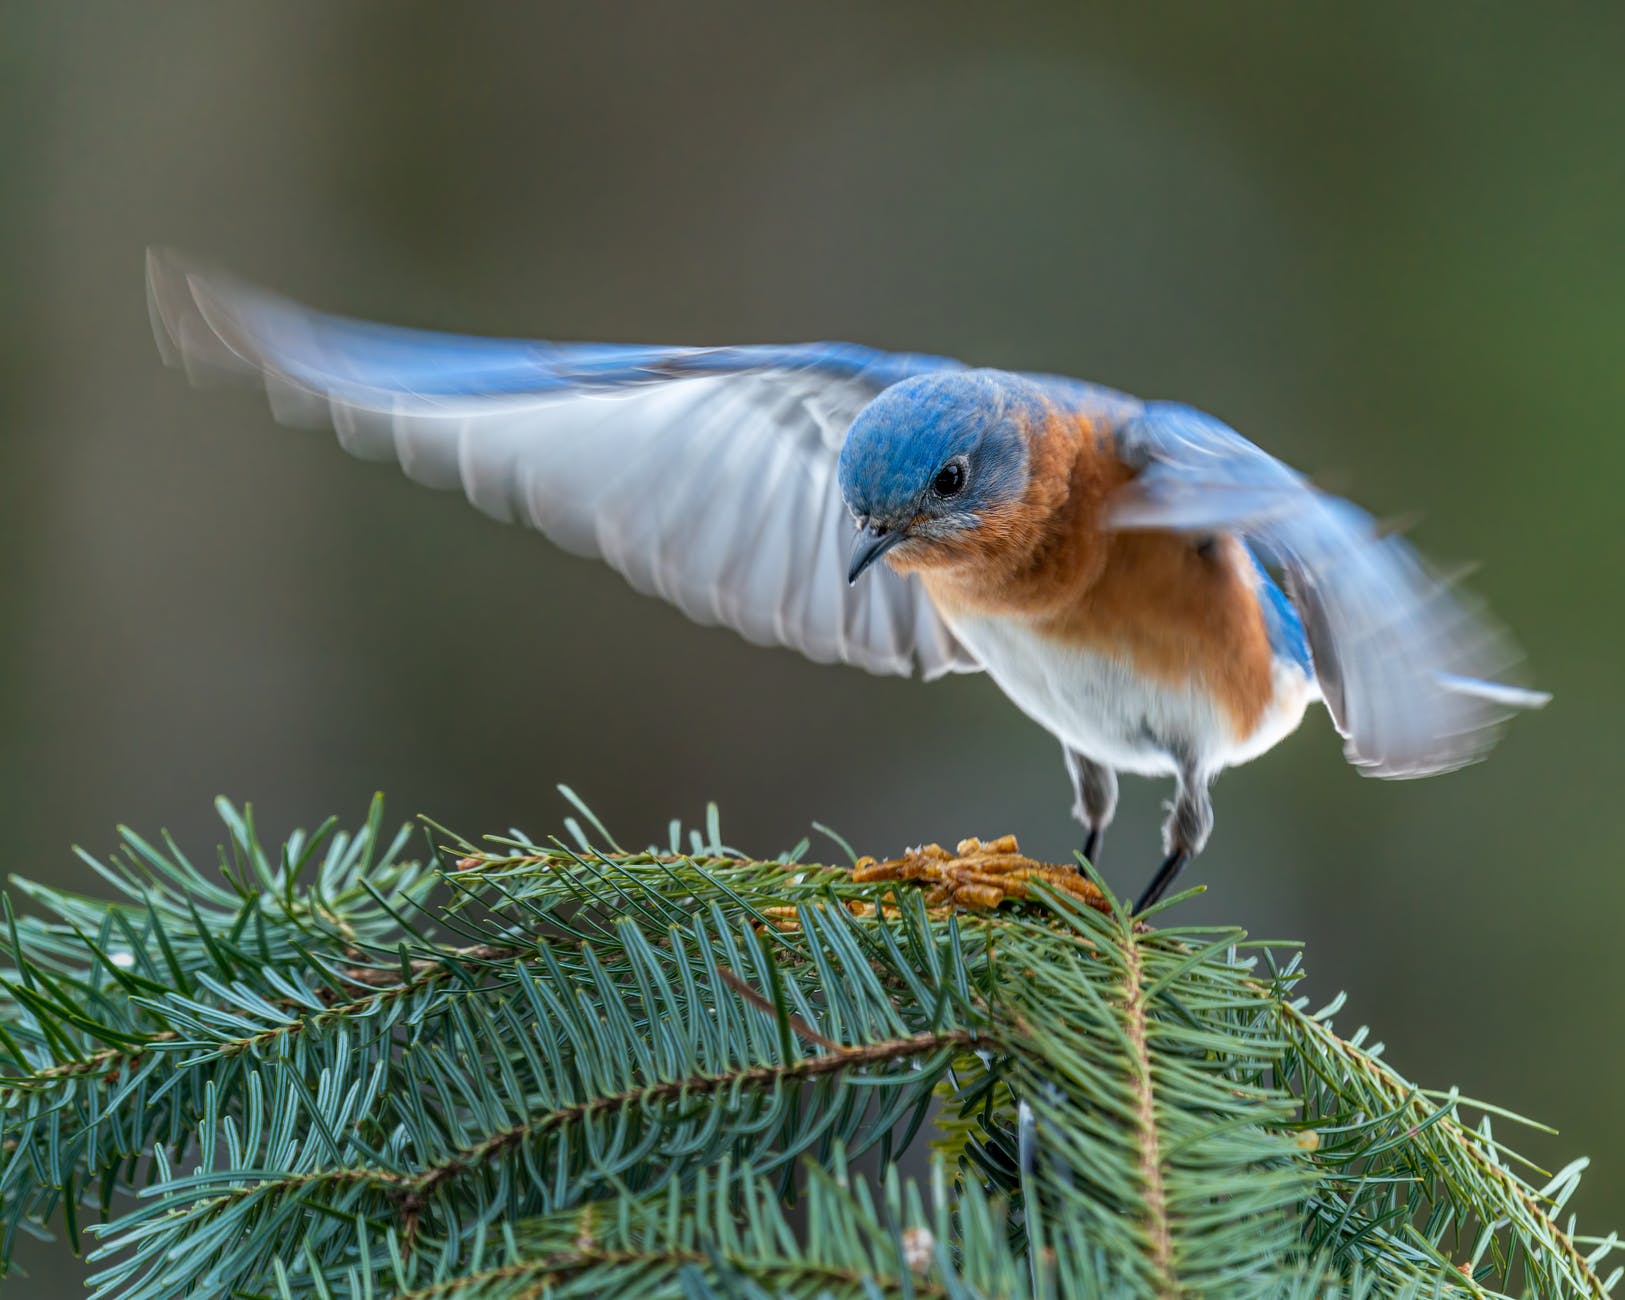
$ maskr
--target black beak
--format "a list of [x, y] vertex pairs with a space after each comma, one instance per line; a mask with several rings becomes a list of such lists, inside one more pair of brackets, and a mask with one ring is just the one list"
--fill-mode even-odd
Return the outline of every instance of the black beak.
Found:
[[907, 538], [907, 534], [900, 530], [894, 530], [880, 524], [872, 524], [867, 527], [860, 526], [852, 550], [848, 577], [849, 585], [854, 584], [866, 569], [893, 547]]

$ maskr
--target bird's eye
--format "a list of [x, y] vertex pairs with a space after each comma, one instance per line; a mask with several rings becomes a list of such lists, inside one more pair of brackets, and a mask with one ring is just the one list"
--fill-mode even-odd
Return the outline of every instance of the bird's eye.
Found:
[[955, 496], [963, 489], [966, 477], [965, 467], [962, 461], [956, 458], [945, 465], [939, 470], [932, 482], [933, 491], [940, 497], [946, 498]]

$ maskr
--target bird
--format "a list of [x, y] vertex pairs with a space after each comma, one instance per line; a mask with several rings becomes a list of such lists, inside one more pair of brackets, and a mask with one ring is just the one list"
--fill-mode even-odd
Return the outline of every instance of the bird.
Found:
[[1547, 694], [1502, 681], [1519, 658], [1509, 638], [1474, 601], [1362, 508], [1326, 492], [1217, 418], [1178, 401], [1144, 400], [1083, 380], [839, 342], [706, 346], [547, 342], [423, 331], [325, 314], [168, 249], [148, 250], [147, 297], [162, 358], [201, 385], [244, 376], [262, 385], [279, 422], [332, 428], [351, 454], [396, 463], [419, 484], [459, 490], [486, 515], [538, 529], [566, 551], [603, 558], [640, 591], [666, 599], [695, 621], [882, 675], [985, 672], [1020, 711], [1059, 741], [1091, 868], [1117, 806], [1119, 773], [1173, 779], [1159, 861], [1132, 911], [1152, 909], [1207, 842], [1214, 822], [1211, 787], [1219, 772], [1265, 753], [1297, 728], [1311, 703], [1323, 703], [1354, 767], [1378, 778], [1429, 777], [1482, 759], [1510, 714], [1544, 705]]

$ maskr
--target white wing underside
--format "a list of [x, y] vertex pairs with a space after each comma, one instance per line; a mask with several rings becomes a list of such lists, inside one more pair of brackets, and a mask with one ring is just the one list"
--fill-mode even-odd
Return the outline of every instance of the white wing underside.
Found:
[[333, 426], [344, 449], [366, 460], [396, 461], [413, 480], [434, 488], [460, 488], [472, 504], [499, 521], [528, 524], [573, 553], [605, 559], [640, 592], [661, 596], [698, 623], [726, 625], [755, 643], [786, 645], [819, 662], [846, 662], [875, 673], [937, 675], [979, 667], [942, 622], [918, 583], [881, 566], [856, 587], [845, 582], [845, 557], [853, 529], [836, 484], [837, 455], [851, 421], [873, 395], [872, 386], [801, 369], [758, 369], [597, 389], [463, 396], [428, 395], [370, 385], [323, 338], [324, 318], [280, 299], [158, 256], [149, 262], [149, 288], [156, 333], [168, 359], [200, 384], [248, 373], [261, 377], [278, 421], [305, 426]]

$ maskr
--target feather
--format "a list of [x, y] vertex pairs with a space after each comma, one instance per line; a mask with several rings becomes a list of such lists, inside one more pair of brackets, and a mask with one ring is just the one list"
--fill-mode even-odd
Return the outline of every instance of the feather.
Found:
[[1226, 530], [1242, 536], [1285, 573], [1289, 595], [1302, 616], [1321, 693], [1345, 741], [1349, 759], [1370, 774], [1394, 779], [1448, 771], [1484, 756], [1511, 711], [1541, 705], [1547, 696], [1493, 681], [1519, 658], [1502, 631], [1468, 598], [1432, 573], [1403, 538], [1383, 534], [1371, 517], [1348, 502], [1319, 492], [1307, 480], [1210, 416], [1176, 404], [1156, 403], [1121, 425], [1117, 453], [1138, 475], [1112, 507], [1110, 525], [1121, 529]]
[[973, 671], [979, 666], [945, 626], [916, 579], [882, 568], [856, 588], [841, 580], [850, 524], [833, 471], [852, 418], [878, 393], [901, 378], [960, 365], [945, 358], [887, 353], [848, 344], [686, 348], [490, 339], [394, 328], [329, 316], [154, 249], [148, 261], [149, 302], [162, 355], [200, 384], [257, 375], [279, 420], [302, 425], [331, 423], [343, 448], [364, 459], [397, 461], [413, 480], [438, 488], [458, 487], [485, 514], [537, 528], [569, 551], [603, 557], [641, 591], [661, 595], [700, 623], [725, 623], [754, 641], [783, 643], [821, 661], [839, 660], [879, 673]]

